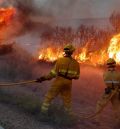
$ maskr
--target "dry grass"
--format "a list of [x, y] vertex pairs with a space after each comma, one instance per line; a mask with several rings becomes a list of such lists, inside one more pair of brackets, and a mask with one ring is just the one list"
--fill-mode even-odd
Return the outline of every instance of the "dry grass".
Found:
[[13, 105], [20, 109], [21, 110], [25, 113], [28, 113], [32, 115], [36, 120], [45, 122], [52, 125], [57, 126], [71, 126], [75, 125], [77, 121], [76, 122], [77, 118], [73, 118], [69, 117], [69, 115], [64, 111], [63, 107], [61, 107], [57, 105], [51, 105], [50, 109], [49, 110], [48, 115], [43, 116], [43, 115], [40, 111], [41, 103], [39, 99], [39, 98], [31, 96], [18, 96], [14, 94], [14, 95], [7, 93], [3, 90], [1, 88], [0, 93], [0, 102], [3, 103]]

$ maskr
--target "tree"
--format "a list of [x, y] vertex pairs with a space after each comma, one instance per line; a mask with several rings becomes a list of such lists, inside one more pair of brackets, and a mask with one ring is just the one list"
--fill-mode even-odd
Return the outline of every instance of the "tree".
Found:
[[118, 12], [113, 12], [110, 17], [109, 20], [111, 24], [115, 30], [115, 32], [120, 32], [120, 13]]

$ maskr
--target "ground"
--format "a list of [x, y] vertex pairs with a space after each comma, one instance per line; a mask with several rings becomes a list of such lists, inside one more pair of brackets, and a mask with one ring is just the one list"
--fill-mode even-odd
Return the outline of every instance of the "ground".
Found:
[[[7, 129], [11, 128], [12, 126], [12, 129], [59, 129], [96, 129], [113, 129], [115, 125], [111, 104], [108, 105], [102, 113], [100, 117], [97, 121], [97, 123], [95, 119], [89, 120], [88, 118], [88, 120], [81, 118], [81, 117], [84, 113], [85, 115], [93, 113], [95, 108], [96, 102], [99, 99], [103, 92], [105, 86], [103, 81], [102, 79], [103, 69], [99, 67], [88, 66], [86, 65], [81, 65], [81, 72], [80, 79], [76, 81], [73, 81], [73, 88], [72, 92], [73, 96], [73, 109], [76, 114], [80, 117], [78, 121], [78, 122], [70, 127], [64, 126], [59, 126], [54, 125], [54, 123], [51, 124], [42, 122], [35, 117], [31, 114], [22, 110], [23, 106], [16, 106], [22, 103], [18, 102], [20, 103], [15, 103], [14, 101], [15, 95], [16, 97], [17, 95], [16, 100], [18, 96], [32, 96], [36, 98], [37, 98], [37, 102], [41, 102], [50, 85], [52, 82], [47, 81], [40, 84], [33, 84], [25, 86], [15, 87], [1, 87], [1, 94], [3, 94], [0, 101], [0, 120], [2, 125]], [[40, 64], [40, 73], [44, 74], [48, 72], [51, 67], [51, 65], [47, 64], [46, 65]], [[8, 95], [13, 96], [12, 97], [13, 100], [9, 102], [9, 96], [8, 96], [8, 100], [6, 101], [3, 96], [7, 96]], [[58, 99], [54, 101], [54, 104], [61, 104], [61, 101], [58, 101], [59, 97], [58, 98]], [[27, 102], [29, 101], [25, 101], [25, 105]], [[29, 107], [25, 107], [26, 109]], [[30, 103], [29, 106], [31, 106]]]

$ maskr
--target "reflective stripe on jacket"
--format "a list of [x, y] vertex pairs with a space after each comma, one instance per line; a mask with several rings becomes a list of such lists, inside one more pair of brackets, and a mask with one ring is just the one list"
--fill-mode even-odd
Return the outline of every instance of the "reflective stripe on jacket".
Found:
[[111, 83], [115, 84], [119, 84], [120, 82], [118, 81], [105, 81], [105, 83], [111, 84]]
[[51, 73], [50, 71], [51, 76], [55, 76], [60, 75], [67, 77], [65, 78], [78, 79], [80, 74], [80, 70], [79, 63], [74, 59], [70, 57], [64, 57], [59, 59], [58, 59], [54, 67], [51, 71]]
[[114, 71], [108, 71], [106, 72], [105, 72], [103, 76], [104, 80], [105, 83], [107, 87], [115, 86], [119, 86], [120, 84], [120, 72]]

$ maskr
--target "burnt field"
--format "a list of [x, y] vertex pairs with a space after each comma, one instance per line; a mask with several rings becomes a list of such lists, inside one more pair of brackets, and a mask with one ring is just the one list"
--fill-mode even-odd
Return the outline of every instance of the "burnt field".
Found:
[[[42, 101], [45, 94], [49, 88], [52, 82], [52, 81], [48, 82], [47, 80], [46, 82], [40, 83], [36, 83], [25, 85], [16, 86], [2, 87], [0, 89], [0, 103], [3, 107], [7, 107], [8, 113], [4, 113], [7, 111], [1, 110], [0, 115], [1, 123], [6, 123], [6, 126], [8, 123], [7, 129], [9, 125], [12, 125], [13, 129], [17, 129], [26, 128], [32, 129], [33, 128], [37, 129], [46, 128], [58, 128], [87, 129], [85, 128], [92, 129], [113, 129], [113, 128], [115, 124], [113, 116], [112, 108], [110, 104], [105, 109], [102, 113], [99, 119], [99, 123], [96, 123], [95, 119], [89, 119], [77, 118], [74, 122], [66, 116], [63, 114], [62, 107], [61, 108], [62, 103], [59, 98], [59, 97], [55, 99], [50, 109], [51, 117], [47, 118], [47, 122], [42, 122], [41, 124], [40, 106]], [[95, 109], [96, 101], [99, 99], [103, 92], [105, 87], [104, 83], [102, 79], [102, 75], [105, 68], [99, 67], [97, 67], [81, 64], [81, 72], [80, 79], [76, 81], [73, 81], [73, 88], [72, 92], [73, 96], [73, 108], [74, 112], [78, 115], [79, 118], [83, 114], [87, 115], [93, 113]], [[42, 63], [44, 62], [39, 63], [34, 59], [25, 51], [22, 48], [16, 47], [13, 53], [10, 54], [2, 57], [1, 55], [0, 60], [0, 78], [1, 82], [16, 82], [24, 80], [33, 80], [40, 76], [49, 72], [53, 65], [49, 63]], [[26, 123], [28, 122], [28, 118], [34, 121], [33, 125], [30, 124], [29, 126], [22, 123], [25, 119]], [[14, 113], [14, 108], [15, 108], [15, 112], [19, 112], [20, 114], [24, 114], [25, 115], [20, 117], [22, 118], [17, 117]], [[11, 117], [9, 113], [10, 111], [13, 112], [13, 116]], [[19, 126], [17, 126], [18, 124], [18, 120], [19, 122]], [[38, 125], [40, 126], [36, 126], [36, 122]], [[19, 120], [22, 119], [24, 120]]]

